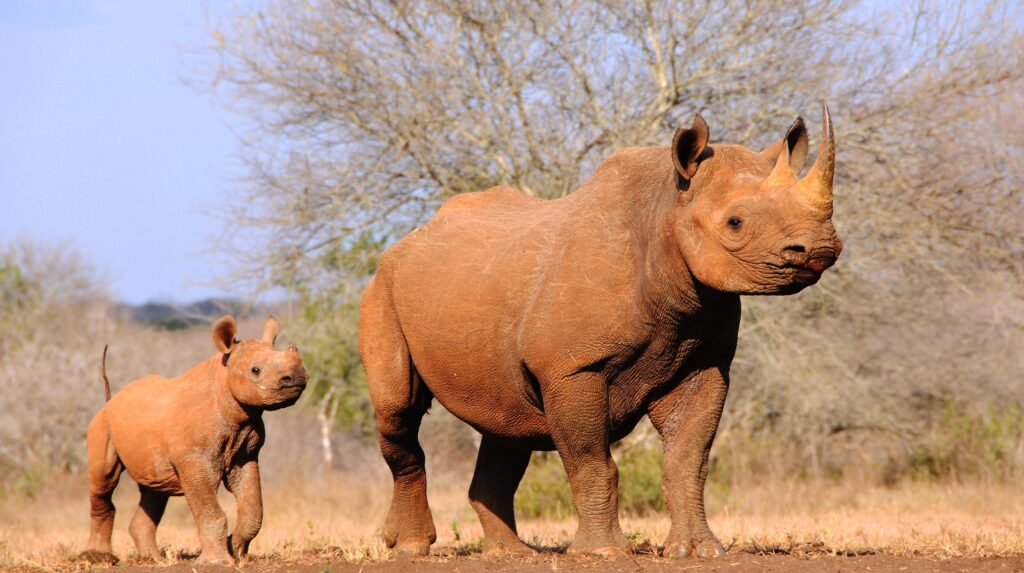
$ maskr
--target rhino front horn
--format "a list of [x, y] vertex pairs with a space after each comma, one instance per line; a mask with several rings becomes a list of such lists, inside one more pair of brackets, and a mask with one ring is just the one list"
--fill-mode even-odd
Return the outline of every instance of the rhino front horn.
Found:
[[815, 161], [805, 177], [800, 180], [798, 186], [799, 191], [807, 202], [829, 212], [832, 210], [832, 191], [835, 163], [835, 145], [832, 124], [829, 109], [826, 102], [822, 100], [822, 143]]

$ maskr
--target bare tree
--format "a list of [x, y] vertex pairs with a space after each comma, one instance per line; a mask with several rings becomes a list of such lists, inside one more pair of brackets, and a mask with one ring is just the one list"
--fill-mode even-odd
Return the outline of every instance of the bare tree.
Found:
[[[996, 372], [1012, 372], [1021, 359], [1002, 354], [1020, 340], [1024, 254], [1020, 88], [1024, 83], [1024, 15], [1019, 4], [997, 2], [924, 1], [891, 9], [857, 0], [632, 2], [580, 0], [546, 2], [326, 0], [279, 0], [211, 24], [214, 44], [199, 61], [219, 98], [253, 124], [242, 143], [247, 170], [228, 213], [237, 268], [258, 287], [284, 286], [318, 305], [314, 321], [351, 321], [354, 313], [329, 310], [351, 305], [380, 248], [427, 219], [446, 197], [503, 183], [549, 199], [569, 193], [611, 152], [624, 146], [666, 144], [675, 126], [700, 111], [711, 122], [713, 139], [761, 146], [778, 137], [792, 118], [825, 97], [832, 104], [838, 140], [836, 222], [848, 248], [836, 269], [818, 287], [784, 302], [749, 300], [733, 395], [722, 431], [726, 441], [769, 431], [801, 458], [826, 458], [836, 437], [858, 435], [882, 452], [912, 446], [925, 421], [906, 405], [924, 395], [955, 396], [986, 380], [985, 391], [1022, 399]], [[1001, 343], [979, 342], [967, 353], [959, 352], [965, 338], [996, 329]], [[1012, 312], [978, 321], [981, 311], [993, 304]], [[340, 368], [353, 372], [354, 352]]]

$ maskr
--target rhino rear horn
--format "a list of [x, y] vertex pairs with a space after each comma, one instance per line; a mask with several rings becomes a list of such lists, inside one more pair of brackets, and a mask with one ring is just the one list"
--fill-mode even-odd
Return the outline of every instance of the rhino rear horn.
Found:
[[783, 154], [788, 155], [788, 164], [795, 177], [805, 166], [808, 152], [808, 134], [803, 117], [797, 117], [787, 130], [785, 136], [761, 152], [761, 156], [776, 165]]
[[280, 330], [280, 325], [274, 316], [268, 316], [265, 322], [262, 335], [262, 340], [273, 346]]
[[832, 192], [835, 166], [835, 144], [832, 123], [828, 106], [826, 102], [822, 100], [822, 143], [816, 159], [806, 175], [798, 182], [798, 190], [803, 198], [809, 203], [825, 210], [831, 212], [833, 196]]

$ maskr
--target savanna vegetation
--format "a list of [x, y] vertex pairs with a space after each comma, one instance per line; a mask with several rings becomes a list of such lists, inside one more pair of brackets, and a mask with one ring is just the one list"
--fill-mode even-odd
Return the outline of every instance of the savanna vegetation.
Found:
[[848, 0], [785, 2], [411, 2], [327, 2], [284, 0], [244, 10], [211, 25], [214, 39], [201, 65], [220, 101], [252, 122], [243, 147], [248, 170], [235, 186], [235, 200], [224, 220], [234, 231], [233, 269], [255, 287], [284, 287], [302, 301], [305, 339], [322, 385], [316, 395], [341, 423], [366, 428], [366, 403], [353, 338], [357, 299], [381, 249], [428, 218], [447, 197], [504, 183], [548, 199], [572, 192], [610, 152], [629, 145], [662, 145], [698, 111], [710, 121], [713, 139], [761, 147], [778, 137], [796, 114], [816, 114], [816, 100], [826, 98], [833, 106], [838, 144], [835, 223], [847, 247], [839, 266], [815, 288], [787, 299], [747, 299], [732, 387], [715, 454], [718, 476], [775, 475], [834, 478], [851, 470], [886, 482], [907, 477], [1012, 479], [1024, 466], [1020, 424], [1024, 274], [1024, 161], [1021, 88], [1024, 84], [1024, 12], [1010, 2], [930, 1], [888, 6]]
[[[386, 508], [390, 480], [372, 442], [373, 419], [356, 350], [357, 301], [382, 249], [427, 219], [445, 198], [505, 183], [546, 199], [572, 192], [604, 157], [627, 145], [663, 145], [699, 111], [711, 125], [712, 139], [762, 147], [779, 136], [798, 113], [815, 123], [819, 98], [830, 101], [838, 140], [834, 220], [847, 249], [819, 285], [791, 298], [747, 298], [731, 390], [712, 457], [708, 489], [710, 522], [727, 545], [788, 546], [818, 540], [832, 548], [943, 555], [1024, 554], [1019, 481], [1024, 473], [1024, 79], [1024, 9], [1011, 2], [925, 1], [895, 5], [849, 0], [682, 2], [277, 0], [234, 9], [229, 18], [210, 22], [211, 44], [188, 58], [191, 82], [211, 93], [250, 127], [241, 140], [246, 171], [230, 185], [232, 196], [219, 212], [231, 241], [221, 251], [239, 295], [285, 291], [282, 340], [300, 345], [312, 385], [299, 408], [270, 415], [265, 480], [268, 519], [253, 551], [290, 557], [307, 550], [336, 551], [339, 559], [368, 559], [384, 554], [372, 535]], [[85, 425], [104, 400], [98, 366], [104, 343], [112, 346], [106, 365], [115, 389], [148, 372], [178, 374], [213, 351], [203, 319], [173, 325], [140, 323], [122, 313], [98, 274], [72, 246], [22, 242], [0, 244], [0, 541], [0, 563], [54, 567], [75, 552], [87, 534], [83, 470]], [[440, 541], [469, 552], [481, 532], [464, 497], [478, 441], [474, 432], [435, 406], [424, 427]], [[625, 528], [656, 541], [663, 537], [659, 438], [644, 424], [616, 448]], [[536, 454], [516, 500], [526, 539], [557, 546], [571, 535], [572, 500], [557, 454]], [[174, 561], [196, 547], [187, 508], [172, 503], [161, 537]], [[129, 554], [123, 510], [115, 532], [121, 555]], [[135, 494], [120, 488], [119, 508], [131, 507]], [[241, 332], [256, 334], [262, 317], [254, 315]]]

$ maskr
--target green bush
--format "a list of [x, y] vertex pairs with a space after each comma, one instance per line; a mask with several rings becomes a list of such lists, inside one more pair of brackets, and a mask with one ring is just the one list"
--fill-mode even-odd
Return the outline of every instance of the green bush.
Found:
[[632, 515], [642, 515], [663, 510], [665, 506], [661, 490], [663, 461], [663, 452], [660, 446], [637, 446], [622, 448], [615, 456], [619, 471], [619, 506], [621, 512]]
[[[564, 466], [556, 452], [537, 452], [534, 456], [516, 495], [515, 503], [516, 513], [520, 518], [564, 519], [576, 515], [571, 492]], [[619, 507], [621, 512], [632, 515], [642, 515], [662, 511], [664, 507], [661, 486], [663, 455], [660, 447], [638, 446], [617, 448], [613, 453], [619, 469]]]
[[527, 519], [534, 518], [559, 519], [576, 516], [570, 488], [565, 470], [557, 453], [553, 452], [536, 452], [515, 496], [515, 510], [518, 517]]

